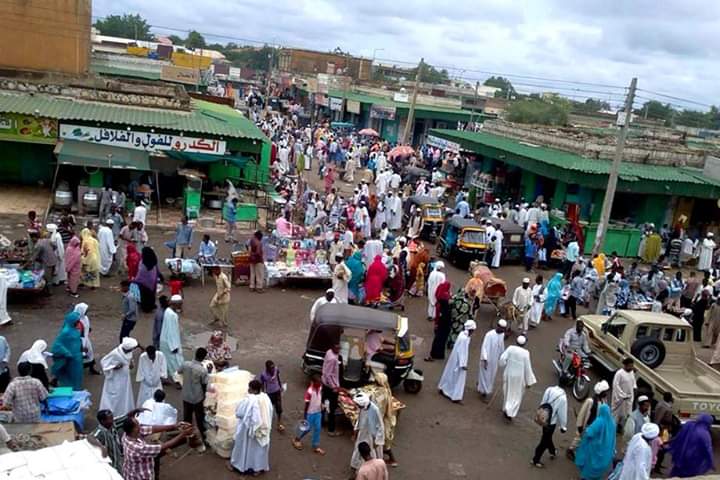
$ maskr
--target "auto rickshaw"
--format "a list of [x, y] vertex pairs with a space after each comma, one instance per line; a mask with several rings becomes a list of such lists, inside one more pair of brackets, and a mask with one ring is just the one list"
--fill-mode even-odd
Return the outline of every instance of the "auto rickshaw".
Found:
[[[325, 353], [335, 344], [339, 344], [341, 357], [340, 380], [342, 386], [357, 387], [371, 383], [371, 371], [380, 371], [386, 373], [391, 386], [395, 387], [402, 382], [405, 390], [409, 393], [417, 393], [422, 389], [423, 373], [413, 368], [414, 353], [412, 341], [408, 332], [408, 319], [392, 312], [373, 309], [345, 304], [326, 304], [318, 308], [308, 336], [306, 351], [303, 356], [302, 367], [305, 374], [321, 373]], [[383, 335], [382, 346], [370, 359], [366, 358], [365, 344], [370, 335]]]
[[445, 223], [439, 237], [439, 242], [437, 246], [437, 252], [438, 256], [447, 258], [451, 263], [468, 265], [471, 260], [484, 259], [488, 251], [489, 243], [490, 239], [487, 238], [485, 227], [479, 224], [472, 219], [462, 218], [456, 215], [449, 218]]
[[490, 218], [486, 218], [481, 221], [491, 220], [494, 227], [499, 224], [503, 233], [503, 252], [502, 261], [508, 263], [513, 263], [522, 262], [524, 255], [525, 244], [524, 243], [524, 229], [520, 226], [508, 219]]
[[436, 198], [428, 196], [418, 195], [412, 195], [404, 204], [404, 208], [403, 223], [407, 226], [415, 212], [419, 208], [422, 212], [422, 229], [420, 233], [421, 238], [429, 241], [434, 242], [442, 228], [444, 219], [443, 214], [443, 206]]

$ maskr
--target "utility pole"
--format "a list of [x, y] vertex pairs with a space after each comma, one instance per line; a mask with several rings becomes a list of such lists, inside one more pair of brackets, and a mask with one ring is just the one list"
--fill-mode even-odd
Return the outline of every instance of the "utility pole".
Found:
[[268, 68], [268, 72], [266, 86], [266, 90], [264, 110], [264, 117], [267, 116], [268, 108], [269, 110], [270, 90], [271, 83], [274, 58], [274, 53], [275, 49], [274, 45], [270, 45], [271, 51], [268, 57], [269, 61]]
[[609, 222], [618, 180], [620, 166], [622, 162], [624, 147], [629, 126], [632, 114], [632, 108], [636, 92], [637, 82], [637, 78], [633, 78], [631, 81], [624, 108], [625, 117], [622, 125], [618, 133], [617, 143], [613, 160], [609, 174], [608, 184], [606, 190], [603, 202], [600, 220], [597, 227], [596, 236], [592, 252], [594, 256], [599, 253], [603, 246], [605, 237]]
[[471, 112], [470, 123], [470, 128], [474, 128], [472, 127], [474, 120], [474, 116], [476, 107], [477, 107], [479, 88], [479, 81], [476, 81], [474, 96], [473, 104]]
[[400, 139], [400, 144], [407, 144], [411, 129], [414, 123], [415, 109], [419, 85], [421, 75], [424, 63], [424, 58], [421, 58], [416, 75], [412, 97], [405, 128]]

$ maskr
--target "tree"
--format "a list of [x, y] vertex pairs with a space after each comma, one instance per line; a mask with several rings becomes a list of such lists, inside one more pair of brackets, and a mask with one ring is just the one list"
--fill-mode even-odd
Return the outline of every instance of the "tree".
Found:
[[574, 111], [582, 113], [595, 113], [604, 110], [610, 110], [611, 106], [609, 102], [597, 99], [589, 98], [584, 102], [571, 101], [572, 105]]
[[225, 54], [226, 58], [234, 67], [243, 67], [263, 71], [267, 71], [271, 57], [274, 63], [273, 67], [276, 67], [279, 58], [278, 51], [271, 46], [265, 45], [261, 48], [257, 48], [249, 46], [239, 47], [233, 43], [234, 48], [230, 48], [230, 43], [222, 53]]
[[566, 125], [568, 121], [568, 116], [570, 109], [570, 101], [559, 97], [551, 100], [526, 99], [510, 103], [507, 112], [507, 119], [512, 122], [560, 126]]
[[131, 39], [142, 40], [152, 40], [153, 36], [150, 32], [150, 26], [145, 19], [138, 14], [123, 14], [122, 16], [118, 15], [111, 15], [96, 21], [94, 25], [103, 35], [113, 36]]
[[[446, 69], [438, 70], [429, 64], [423, 62], [422, 66], [422, 70], [419, 81], [429, 83], [438, 84], [449, 83], [449, 75]], [[412, 69], [408, 79], [414, 80], [417, 74], [418, 69], [417, 67]]]
[[180, 37], [176, 35], [169, 35], [168, 38], [173, 44], [174, 45], [183, 45], [185, 44], [185, 40]]
[[655, 100], [651, 100], [644, 103], [642, 108], [635, 111], [636, 114], [649, 119], [661, 120], [664, 121], [669, 122], [674, 113], [672, 106], [669, 104], [663, 104], [660, 102]]
[[192, 49], [199, 49], [206, 48], [206, 42], [203, 36], [198, 32], [193, 30], [189, 32], [187, 37], [185, 41], [185, 47]]
[[486, 79], [483, 85], [493, 87], [501, 89], [495, 93], [495, 98], [506, 98], [510, 99], [517, 96], [517, 92], [516, 91], [509, 80], [503, 77], [499, 76], [491, 76], [490, 78]]

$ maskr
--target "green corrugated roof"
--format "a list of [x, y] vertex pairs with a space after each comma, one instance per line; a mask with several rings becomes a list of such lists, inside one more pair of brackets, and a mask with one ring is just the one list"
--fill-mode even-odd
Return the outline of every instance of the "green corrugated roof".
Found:
[[[342, 98], [368, 104], [372, 104], [386, 106], [393, 106], [399, 109], [409, 110], [409, 104], [404, 102], [396, 102], [392, 99], [356, 92], [344, 92], [341, 90], [329, 90], [329, 97]], [[473, 113], [469, 110], [465, 110], [458, 108], [420, 104], [416, 104], [415, 111], [421, 111], [435, 113], [451, 114], [470, 117]], [[475, 113], [474, 116], [479, 116], [479, 113]]]
[[118, 76], [133, 78], [138, 78], [150, 80], [160, 80], [160, 72], [156, 72], [142, 71], [105, 65], [100, 65], [94, 64], [90, 66], [92, 72], [103, 75]]
[[192, 132], [226, 137], [256, 139], [266, 141], [267, 137], [248, 119], [230, 107], [199, 100], [192, 100], [193, 109], [189, 112], [165, 109], [148, 108], [66, 98], [43, 94], [0, 93], [0, 112], [34, 115], [67, 121], [81, 121], [109, 123], [130, 126], [150, 127], [181, 132]]
[[[576, 154], [542, 146], [535, 146], [510, 138], [483, 132], [476, 132], [439, 129], [433, 129], [431, 133], [446, 139], [460, 143], [468, 151], [477, 151], [478, 147], [486, 147], [507, 153], [515, 157], [528, 159], [559, 169], [591, 175], [609, 176], [611, 164], [609, 160], [590, 159]], [[716, 194], [716, 190], [720, 183], [703, 177], [701, 169], [641, 164], [623, 162], [620, 166], [619, 180], [630, 183], [655, 182], [660, 190], [668, 190], [667, 184], [677, 184], [672, 189], [680, 194], [684, 193], [677, 188], [688, 188], [686, 195], [712, 196]]]

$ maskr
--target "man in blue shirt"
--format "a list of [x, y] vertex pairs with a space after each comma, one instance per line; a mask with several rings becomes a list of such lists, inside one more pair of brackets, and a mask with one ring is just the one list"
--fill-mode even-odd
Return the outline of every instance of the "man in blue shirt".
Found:
[[187, 217], [183, 216], [180, 225], [177, 226], [174, 240], [172, 241], [165, 242], [165, 246], [172, 250], [172, 257], [176, 259], [176, 252], [179, 247], [180, 250], [180, 258], [184, 258], [186, 250], [189, 251], [191, 248], [193, 233], [193, 228], [188, 223]]
[[468, 216], [470, 212], [470, 208], [468, 202], [463, 198], [461, 201], [456, 204], [456, 208], [455, 210], [457, 215], [459, 215], [463, 218], [469, 217]]
[[226, 223], [226, 233], [225, 242], [234, 242], [235, 240], [234, 236], [236, 223], [237, 205], [238, 201], [237, 198], [233, 198], [230, 202], [227, 203], [225, 208], [224, 215], [224, 219]]

